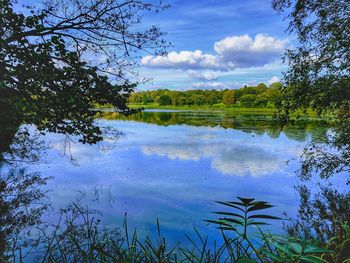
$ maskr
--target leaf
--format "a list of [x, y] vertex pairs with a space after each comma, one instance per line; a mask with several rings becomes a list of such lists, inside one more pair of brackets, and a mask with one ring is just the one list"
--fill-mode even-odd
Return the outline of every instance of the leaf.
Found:
[[307, 262], [318, 263], [327, 263], [327, 261], [319, 257], [311, 255], [307, 255], [309, 256], [301, 256], [300, 259]]
[[246, 224], [248, 225], [270, 225], [268, 223], [264, 222], [259, 222], [251, 221]]
[[281, 261], [283, 260], [282, 257], [281, 257], [278, 255], [276, 255], [268, 251], [264, 250], [262, 250], [262, 254], [263, 252], [268, 258], [273, 260], [274, 261]]
[[234, 201], [230, 201], [227, 203], [238, 205], [244, 207], [245, 207], [247, 206], [243, 204], [245, 203]]
[[242, 208], [237, 206], [233, 204], [230, 203], [232, 202], [228, 202], [219, 201], [215, 202], [217, 203], [227, 206], [237, 209], [243, 212], [244, 212], [244, 208], [243, 210]]
[[282, 218], [274, 216], [266, 215], [256, 214], [258, 215], [254, 215], [248, 216], [248, 219], [254, 218], [267, 219], [272, 219], [281, 220]]
[[227, 230], [234, 231], [237, 229], [234, 227], [220, 227], [222, 226], [218, 227], [217, 229], [222, 230]]
[[256, 263], [258, 262], [247, 257], [243, 257], [241, 258], [240, 258], [235, 262], [240, 263]]
[[264, 201], [254, 201], [256, 202], [252, 202], [251, 205], [255, 205], [266, 204], [270, 204], [268, 202]]
[[243, 225], [243, 222], [236, 219], [230, 218], [225, 218], [227, 217], [223, 218], [219, 218], [219, 220], [222, 220], [237, 224], [242, 225]]
[[222, 225], [230, 227], [231, 225], [230, 224], [223, 222], [225, 221], [215, 220], [203, 220], [209, 223], [218, 224], [218, 225]]
[[284, 252], [286, 255], [291, 256], [296, 255], [290, 250], [289, 249], [289, 248], [280, 244], [275, 242], [271, 242], [270, 244], [274, 246], [277, 250]]
[[234, 213], [228, 212], [213, 212], [213, 213], [221, 215], [234, 216], [239, 217], [243, 219], [245, 218], [242, 216], [242, 215]]
[[287, 244], [289, 248], [290, 248], [298, 254], [301, 255], [303, 250], [303, 249], [301, 245], [297, 243], [292, 242]]
[[307, 245], [305, 249], [304, 248], [304, 253], [332, 253], [333, 251], [321, 248], [314, 245]]
[[252, 198], [248, 198], [236, 197], [241, 201], [242, 201], [243, 204], [247, 206], [248, 205], [253, 201], [256, 199]]
[[267, 204], [259, 204], [255, 205], [251, 207], [247, 210], [249, 212], [259, 210], [261, 210], [274, 207], [273, 205]]

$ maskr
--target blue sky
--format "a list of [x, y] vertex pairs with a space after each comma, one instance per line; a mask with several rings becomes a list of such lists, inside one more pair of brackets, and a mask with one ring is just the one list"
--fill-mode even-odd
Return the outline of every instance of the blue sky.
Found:
[[237, 88], [247, 84], [255, 84], [263, 82], [267, 84], [280, 78], [285, 67], [282, 63], [280, 58], [284, 49], [293, 45], [292, 36], [286, 34], [287, 22], [272, 9], [270, 0], [247, 0], [243, 1], [231, 0], [203, 0], [199, 1], [189, 0], [174, 0], [166, 2], [171, 4], [171, 8], [157, 14], [153, 14], [145, 17], [145, 22], [158, 25], [167, 34], [166, 39], [172, 43], [168, 56], [164, 57], [147, 56], [142, 59], [141, 75], [153, 80], [139, 87], [140, 90], [162, 88], [182, 90], [186, 89], [211, 88]]
[[[293, 36], [286, 34], [287, 22], [272, 9], [270, 0], [163, 0], [172, 7], [158, 13], [147, 13], [142, 22], [143, 27], [157, 25], [164, 32], [168, 34], [164, 38], [172, 43], [172, 47], [168, 49], [168, 55], [164, 57], [144, 56], [140, 61], [139, 71], [141, 78], [146, 78], [150, 81], [138, 86], [138, 90], [150, 90], [164, 88], [175, 90], [200, 89], [222, 89], [229, 88], [233, 89], [248, 85], [263, 83], [269, 84], [280, 79], [285, 68], [281, 61], [281, 56], [286, 48], [293, 46]], [[39, 1], [28, 0], [24, 3], [38, 6]], [[158, 0], [148, 0], [153, 3]]]

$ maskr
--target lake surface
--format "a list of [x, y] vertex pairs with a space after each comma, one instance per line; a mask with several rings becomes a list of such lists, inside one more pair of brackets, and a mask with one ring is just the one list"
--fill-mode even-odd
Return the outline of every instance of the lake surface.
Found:
[[[117, 129], [121, 136], [116, 140], [110, 136], [100, 145], [85, 145], [78, 143], [67, 143], [64, 136], [56, 134], [47, 134], [44, 140], [52, 146], [44, 162], [31, 168], [53, 178], [47, 185], [50, 201], [56, 209], [64, 207], [77, 200], [103, 212], [102, 223], [109, 225], [121, 226], [126, 212], [130, 227], [136, 227], [141, 234], [154, 233], [157, 218], [159, 219], [163, 235], [173, 242], [186, 241], [185, 234], [193, 234], [193, 225], [213, 239], [219, 235], [214, 226], [209, 226], [202, 220], [214, 218], [212, 211], [218, 211], [221, 207], [213, 202], [217, 200], [232, 200], [237, 196], [254, 198], [270, 202], [276, 207], [271, 209], [273, 215], [281, 216], [284, 211], [290, 216], [295, 215], [298, 204], [298, 196], [293, 187], [297, 182], [294, 172], [300, 167], [299, 158], [307, 141], [320, 139], [326, 130], [323, 124], [312, 122], [300, 122], [282, 130], [270, 117], [258, 115], [238, 115], [220, 112], [166, 111], [153, 110], [122, 118], [117, 113], [104, 113], [96, 120], [100, 126]], [[281, 231], [282, 222], [272, 222], [274, 231]], [[49, 216], [54, 219], [58, 214], [53, 213]]]

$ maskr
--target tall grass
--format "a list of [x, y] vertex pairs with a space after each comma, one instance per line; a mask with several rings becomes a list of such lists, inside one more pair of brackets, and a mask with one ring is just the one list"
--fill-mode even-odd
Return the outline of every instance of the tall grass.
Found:
[[[171, 247], [162, 235], [159, 221], [157, 220], [156, 238], [145, 237], [139, 238], [136, 230], [129, 230], [126, 216], [122, 228], [112, 228], [103, 226], [96, 211], [92, 211], [75, 204], [62, 211], [59, 222], [48, 229], [43, 229], [36, 238], [35, 257], [35, 262], [129, 262], [191, 262], [195, 263], [214, 262], [299, 262], [328, 262], [323, 259], [324, 255], [332, 253], [332, 251], [319, 247], [316, 242], [312, 242], [288, 236], [276, 236], [262, 229], [268, 220], [280, 220], [280, 218], [262, 212], [273, 206], [269, 203], [247, 198], [239, 198], [235, 201], [219, 202], [225, 209], [214, 213], [218, 218], [205, 220], [217, 227], [220, 234], [220, 240], [210, 240], [195, 228], [192, 236], [186, 236], [190, 243], [190, 246], [184, 246], [180, 243]], [[19, 254], [16, 261], [27, 262]]]

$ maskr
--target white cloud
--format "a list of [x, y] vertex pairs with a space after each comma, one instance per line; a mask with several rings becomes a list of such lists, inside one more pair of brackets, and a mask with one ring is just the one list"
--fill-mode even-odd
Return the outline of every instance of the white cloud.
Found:
[[219, 57], [214, 55], [207, 54], [203, 54], [202, 50], [195, 50], [194, 52], [190, 51], [172, 52], [169, 53], [165, 56], [146, 56], [141, 59], [141, 64], [149, 67], [160, 68], [170, 68], [187, 70], [188, 69], [209, 69], [220, 70], [224, 71], [228, 69], [227, 65], [223, 63]]
[[189, 77], [193, 79], [200, 80], [205, 80], [209, 81], [212, 80], [216, 80], [218, 76], [210, 72], [201, 72], [193, 70], [189, 70], [188, 73]]
[[269, 35], [260, 33], [253, 38], [248, 35], [234, 36], [227, 37], [219, 41], [214, 43], [214, 48], [215, 54], [204, 54], [201, 50], [189, 51], [171, 52], [164, 56], [146, 56], [141, 59], [141, 64], [148, 67], [187, 70], [194, 70], [205, 69], [221, 71], [228, 71], [237, 68], [241, 68], [260, 67], [272, 62], [279, 58], [283, 51], [288, 46], [288, 41], [277, 39]]
[[270, 83], [270, 85], [276, 82], [279, 82], [280, 80], [281, 79], [277, 76], [273, 76], [268, 82], [269, 85]]
[[217, 141], [211, 137], [211, 143], [201, 143], [204, 141], [208, 141], [208, 138], [196, 138], [198, 143], [167, 144], [147, 146], [142, 146], [142, 152], [146, 155], [154, 155], [163, 156], [173, 160], [187, 160], [198, 161], [204, 158], [211, 159], [211, 167], [225, 175], [240, 176], [250, 175], [254, 177], [264, 176], [278, 171], [282, 169], [281, 162], [276, 155], [259, 147], [253, 147], [246, 144], [242, 145], [237, 145], [237, 142], [231, 142], [226, 144], [221, 141]]
[[195, 89], [224, 89], [229, 88], [229, 85], [225, 83], [219, 82], [199, 82], [197, 83], [193, 83], [191, 87]]
[[222, 57], [223, 61], [236, 67], [241, 68], [251, 67], [262, 66], [272, 61], [280, 56], [287, 45], [287, 40], [280, 40], [266, 34], [257, 34], [254, 39], [247, 35], [227, 37], [215, 43], [214, 46], [215, 51]]

